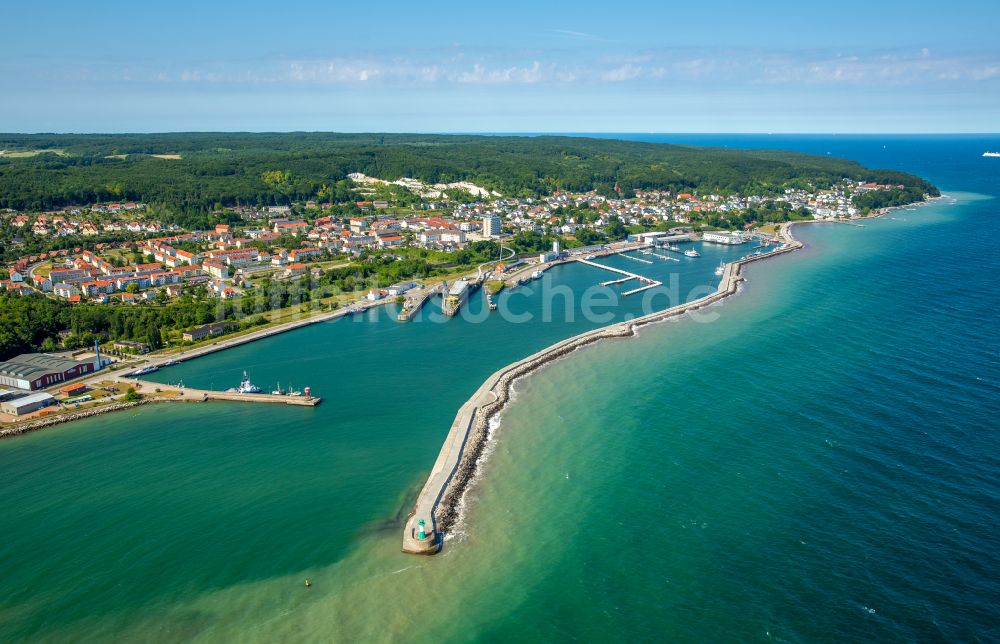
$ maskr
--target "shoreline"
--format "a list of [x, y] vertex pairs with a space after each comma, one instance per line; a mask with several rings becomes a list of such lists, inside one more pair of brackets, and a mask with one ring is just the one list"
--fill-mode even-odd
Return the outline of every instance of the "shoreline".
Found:
[[[150, 357], [128, 369], [130, 371], [141, 366], [156, 365], [171, 361], [184, 362], [300, 328], [354, 314], [365, 313], [370, 309], [392, 303], [388, 298], [372, 302], [362, 301], [341, 308], [251, 331], [247, 333], [201, 346], [184, 349], [176, 353], [165, 353]], [[551, 346], [539, 353], [555, 351], [564, 343], [579, 342], [584, 335], [600, 332], [611, 332], [614, 327], [625, 324], [641, 326], [657, 319], [669, 317], [697, 308], [694, 304], [707, 305], [725, 296], [717, 297], [728, 277], [732, 266], [747, 263], [799, 248], [801, 244], [790, 235], [790, 229], [794, 224], [827, 223], [849, 223], [853, 221], [878, 218], [901, 208], [924, 205], [946, 198], [943, 194], [939, 197], [930, 197], [919, 203], [882, 209], [870, 215], [843, 220], [804, 220], [781, 223], [778, 233], [787, 243], [800, 244], [794, 248], [788, 248], [745, 260], [738, 260], [727, 265], [723, 279], [716, 291], [695, 301], [635, 319], [627, 323], [620, 322], [570, 338]], [[14, 422], [0, 428], [0, 440], [15, 437], [53, 426], [107, 413], [111, 413], [146, 404], [172, 401], [167, 399], [145, 399], [129, 403], [117, 402], [80, 411], [41, 419], [37, 418], [23, 423]], [[495, 373], [488, 379], [487, 383], [495, 380], [501, 373], [539, 355], [535, 355], [514, 363]], [[613, 334], [607, 337], [626, 337], [635, 333], [633, 329], [623, 333]], [[99, 380], [106, 374], [97, 374], [80, 382], [91, 382]], [[582, 342], [573, 349], [604, 338], [600, 337]], [[432, 296], [435, 287], [424, 287]], [[444, 446], [449, 446], [451, 433]], [[481, 445], [476, 451], [478, 456], [482, 449]], [[737, 282], [742, 281], [737, 272]], [[564, 262], [553, 262], [550, 266]], [[431, 474], [437, 471], [437, 464]], [[491, 416], [497, 412], [491, 411]]]
[[144, 398], [139, 400], [127, 402], [121, 401], [102, 406], [95, 407], [67, 414], [53, 416], [46, 418], [38, 418], [28, 422], [19, 424], [15, 423], [8, 427], [0, 428], [0, 440], [7, 438], [12, 438], [57, 425], [84, 419], [112, 412], [122, 411], [140, 406], [168, 401], [164, 399], [154, 399]]
[[[464, 495], [476, 478], [480, 458], [489, 440], [490, 421], [509, 403], [515, 381], [578, 349], [605, 339], [634, 337], [639, 327], [671, 318], [711, 305], [739, 292], [738, 285], [746, 279], [740, 274], [744, 265], [802, 249], [805, 245], [791, 234], [795, 224], [836, 223], [860, 226], [856, 221], [880, 218], [898, 209], [931, 204], [947, 197], [943, 194], [914, 204], [885, 208], [868, 215], [840, 220], [807, 220], [783, 222], [776, 233], [785, 242], [782, 247], [766, 254], [737, 260], [726, 265], [722, 279], [715, 291], [701, 298], [627, 321], [618, 322], [565, 339], [527, 357], [510, 364], [493, 373], [460, 408], [429, 475], [404, 526], [401, 551], [409, 554], [434, 555], [442, 549], [444, 536], [459, 518]], [[425, 539], [418, 539], [421, 519], [424, 523]]]

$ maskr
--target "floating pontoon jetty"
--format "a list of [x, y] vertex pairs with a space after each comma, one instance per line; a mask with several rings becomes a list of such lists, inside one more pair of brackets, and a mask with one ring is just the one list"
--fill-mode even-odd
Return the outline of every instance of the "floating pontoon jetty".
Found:
[[620, 274], [626, 276], [622, 278], [601, 283], [601, 286], [607, 286], [622, 283], [634, 279], [644, 283], [643, 286], [621, 293], [622, 297], [638, 293], [662, 285], [662, 282], [633, 273], [625, 270], [612, 267], [582, 258], [576, 258], [575, 261], [592, 266]]

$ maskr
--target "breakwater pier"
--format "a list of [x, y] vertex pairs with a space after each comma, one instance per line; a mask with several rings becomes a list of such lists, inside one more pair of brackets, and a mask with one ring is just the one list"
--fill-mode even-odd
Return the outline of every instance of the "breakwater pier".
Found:
[[[402, 552], [429, 555], [437, 553], [442, 548], [444, 535], [458, 518], [461, 498], [476, 475], [477, 463], [487, 443], [490, 419], [500, 412], [509, 399], [513, 382], [550, 362], [582, 347], [606, 339], [631, 337], [640, 326], [690, 312], [712, 304], [737, 292], [742, 267], [749, 263], [799, 249], [803, 245], [790, 235], [790, 224], [781, 227], [781, 235], [785, 243], [769, 253], [747, 257], [726, 265], [719, 285], [715, 291], [696, 300], [637, 318], [629, 322], [620, 322], [566, 339], [493, 373], [459, 409], [429, 476], [421, 490], [403, 531]], [[585, 259], [576, 259], [584, 263], [625, 275], [629, 279], [639, 279], [636, 274], [595, 263]]]

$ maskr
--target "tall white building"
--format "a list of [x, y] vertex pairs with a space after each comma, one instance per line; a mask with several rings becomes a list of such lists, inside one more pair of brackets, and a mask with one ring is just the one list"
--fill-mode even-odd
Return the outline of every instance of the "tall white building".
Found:
[[498, 237], [501, 233], [501, 223], [502, 221], [500, 217], [495, 215], [488, 215], [483, 217], [483, 235], [487, 238]]

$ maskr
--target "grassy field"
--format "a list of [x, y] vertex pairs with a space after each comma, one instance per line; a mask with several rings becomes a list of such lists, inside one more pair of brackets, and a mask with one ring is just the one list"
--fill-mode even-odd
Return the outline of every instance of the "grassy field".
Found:
[[52, 148], [54, 149], [36, 150], [25, 150], [21, 151], [5, 150], [0, 150], [0, 158], [28, 158], [37, 156], [44, 153], [52, 153], [61, 156], [70, 156], [62, 149]]
[[[161, 159], [165, 159], [178, 160], [182, 158], [180, 154], [149, 154], [147, 155], [140, 155]], [[121, 159], [123, 160], [128, 158], [128, 154], [110, 154], [112, 155], [107, 155], [103, 158], [112, 159]]]

